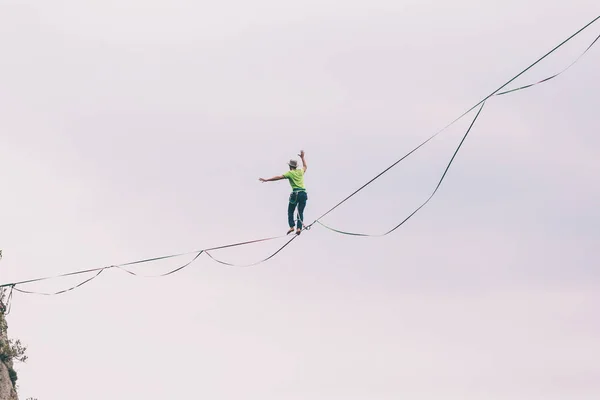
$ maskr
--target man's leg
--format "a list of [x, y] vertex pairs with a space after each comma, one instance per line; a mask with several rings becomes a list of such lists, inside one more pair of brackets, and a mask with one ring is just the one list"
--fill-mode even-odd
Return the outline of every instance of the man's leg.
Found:
[[290, 228], [291, 229], [287, 232], [289, 233], [293, 232], [295, 223], [294, 222], [294, 212], [296, 208], [297, 203], [294, 200], [294, 194], [292, 194], [289, 201], [288, 206], [288, 224]]
[[297, 230], [301, 230], [304, 222], [304, 211], [306, 204], [307, 200], [307, 196], [306, 192], [300, 192], [298, 195], [298, 211], [299, 217], [297, 223]]

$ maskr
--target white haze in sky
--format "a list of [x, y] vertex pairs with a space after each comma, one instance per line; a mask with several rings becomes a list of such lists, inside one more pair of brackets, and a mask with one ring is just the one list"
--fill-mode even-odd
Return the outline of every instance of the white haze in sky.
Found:
[[[285, 181], [262, 184], [257, 179], [284, 173], [287, 161], [304, 148], [309, 166], [305, 179], [309, 198], [305, 217], [311, 221], [599, 14], [598, 1], [303, 1], [60, 1], [0, 0], [0, 162], [2, 191], [0, 213], [0, 284], [285, 233], [289, 184]], [[228, 268], [203, 257], [186, 269], [161, 279], [140, 279], [113, 268], [78, 290], [56, 297], [14, 294], [8, 333], [28, 345], [29, 362], [17, 365], [20, 399], [57, 400], [203, 399], [316, 400], [590, 400], [600, 398], [600, 225], [599, 44], [566, 73], [543, 85], [488, 101], [435, 198], [399, 230], [381, 239], [340, 236], [315, 225], [272, 260], [253, 268]], [[431, 193], [474, 113], [470, 114], [323, 220], [338, 229], [379, 234], [394, 226]], [[568, 66], [600, 33], [600, 21], [510, 86], [537, 81]], [[282, 240], [213, 253], [224, 260], [242, 263], [258, 261], [283, 244]], [[21, 286], [24, 290], [55, 291], [74, 285], [87, 275]], [[161, 274], [190, 259], [186, 257], [132, 268], [143, 275]]]

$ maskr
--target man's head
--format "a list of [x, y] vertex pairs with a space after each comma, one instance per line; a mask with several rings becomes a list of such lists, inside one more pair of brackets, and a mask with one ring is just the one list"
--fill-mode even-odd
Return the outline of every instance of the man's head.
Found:
[[298, 160], [291, 159], [288, 164], [291, 170], [296, 169], [298, 164], [297, 161]]

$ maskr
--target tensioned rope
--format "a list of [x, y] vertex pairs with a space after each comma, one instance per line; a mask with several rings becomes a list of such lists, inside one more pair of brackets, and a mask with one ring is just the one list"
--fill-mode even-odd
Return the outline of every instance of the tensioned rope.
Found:
[[[270, 237], [266, 238], [223, 245], [195, 251], [151, 258], [139, 260], [131, 262], [103, 267], [90, 269], [80, 270], [73, 272], [21, 281], [0, 285], [0, 288], [6, 287], [10, 287], [17, 291], [30, 294], [48, 295], [56, 295], [68, 292], [81, 286], [89, 282], [99, 276], [104, 270], [115, 268], [120, 269], [132, 275], [143, 277], [162, 277], [172, 274], [181, 270], [193, 263], [202, 253], [209, 251], [218, 250], [247, 245], [279, 239], [287, 236], [282, 235], [280, 236]], [[33, 292], [16, 288], [16, 286], [25, 284], [81, 274], [91, 273], [96, 272], [93, 276], [67, 289], [52, 293]], [[177, 268], [163, 274], [152, 276], [143, 276], [125, 268], [124, 267], [167, 259], [176, 258], [191, 254], [195, 254], [192, 260]], [[288, 241], [274, 254], [256, 263], [263, 262], [271, 258], [289, 244], [294, 238]]]
[[[316, 223], [334, 232], [346, 235], [368, 237], [379, 237], [387, 235], [391, 233], [400, 227], [425, 206], [433, 197], [437, 192], [446, 176], [448, 171], [464, 141], [470, 132], [482, 109], [486, 102], [489, 98], [525, 89], [548, 81], [558, 76], [563, 73], [571, 67], [600, 39], [600, 35], [589, 45], [579, 57], [560, 72], [537, 82], [499, 93], [498, 92], [529, 70], [591, 25], [598, 20], [600, 16], [598, 16], [544, 55], [518, 74], [497, 89], [478, 103], [466, 111], [460, 116], [424, 141], [358, 189], [337, 204], [306, 227], [308, 230]], [[446, 167], [437, 185], [429, 197], [398, 224], [383, 234], [370, 234], [347, 232], [336, 229], [323, 224], [320, 220], [373, 182], [426, 144], [462, 118], [478, 107], [481, 106], [475, 116], [468, 129], [462, 138], [454, 153]], [[257, 263], [242, 265], [229, 263], [218, 259], [207, 253], [210, 258], [217, 262], [228, 266], [243, 267], [247, 267], [257, 265]]]
[[[447, 172], [455, 156], [471, 128], [466, 132], [457, 148], [440, 181], [430, 197], [399, 224], [390, 230], [383, 234], [367, 234], [347, 232], [332, 228], [320, 222], [320, 220], [379, 178], [440, 134], [479, 106], [484, 104], [487, 100], [494, 96], [503, 95], [525, 89], [548, 81], [558, 76], [567, 70], [572, 66], [600, 39], [600, 35], [594, 40], [578, 58], [567, 67], [560, 72], [540, 81], [513, 89], [498, 93], [501, 90], [540, 62], [598, 20], [600, 16], [598, 16], [537, 60], [518, 74], [512, 78], [475, 105], [466, 111], [457, 118], [428, 138], [403, 156], [363, 185], [312, 222], [309, 227], [317, 223], [337, 233], [348, 235], [368, 237], [384, 236], [392, 232], [402, 225], [425, 205], [437, 191]], [[476, 120], [479, 113], [477, 113]]]
[[398, 224], [388, 231], [382, 234], [370, 234], [346, 232], [328, 226], [322, 223], [318, 219], [316, 222], [328, 229], [337, 233], [354, 236], [371, 237], [381, 237], [393, 232], [405, 223], [431, 200], [438, 190], [458, 152], [469, 133], [475, 122], [478, 118], [486, 102], [483, 102], [480, 107], [470, 125], [459, 144], [446, 167], [446, 168], [436, 187], [427, 199]]
[[576, 63], [589, 51], [600, 38], [599, 34], [594, 40], [574, 61], [565, 68], [559, 72], [546, 78], [536, 82], [519, 87], [498, 93], [493, 96], [498, 96], [506, 94], [511, 93], [531, 87], [548, 81], [562, 74], [572, 67]]
[[[135, 261], [127, 263], [98, 268], [82, 270], [48, 277], [38, 278], [10, 283], [0, 285], [0, 288], [7, 287], [25, 293], [48, 295], [62, 294], [82, 286], [99, 276], [105, 269], [117, 268], [136, 276], [142, 276], [124, 268], [128, 266], [194, 254], [194, 258], [184, 265], [166, 273], [154, 277], [166, 276], [174, 273], [188, 266], [199, 257], [202, 253], [206, 253], [210, 258], [224, 265], [237, 266], [217, 259], [211, 255], [209, 251], [246, 245], [278, 239], [285, 236], [272, 237], [236, 243], [190, 252], [170, 255]], [[559, 75], [571, 66], [597, 42], [600, 36], [593, 42], [579, 58], [563, 71], [541, 81], [504, 92], [497, 93], [501, 90], [587, 28], [598, 20], [600, 15], [584, 26], [525, 69], [469, 109], [445, 127], [440, 130], [377, 175], [326, 212], [304, 229], [308, 229], [317, 222], [324, 226], [319, 220], [323, 218], [391, 169], [466, 115], [478, 107], [481, 106], [463, 138], [454, 153], [443, 175], [434, 191], [428, 199], [397, 226], [388, 232], [389, 233], [398, 228], [424, 206], [433, 196], [437, 191], [455, 157], [479, 115], [486, 101], [493, 96], [500, 95], [524, 89], [549, 80]], [[29, 292], [15, 287], [19, 285], [87, 273], [96, 272], [96, 274], [74, 286], [54, 293]], [[271, 255], [260, 261], [245, 266], [255, 266], [272, 258], [298, 237], [295, 235]], [[328, 228], [339, 233], [361, 236], [369, 236], [364, 234], [353, 234]]]
[[242, 268], [252, 267], [262, 263], [269, 260], [274, 257], [286, 247], [295, 239], [299, 236], [293, 234], [293, 237], [277, 250], [266, 258], [257, 262], [249, 264], [235, 264], [223, 261], [217, 258], [212, 255], [207, 251], [204, 253], [210, 258], [216, 262], [228, 266]]

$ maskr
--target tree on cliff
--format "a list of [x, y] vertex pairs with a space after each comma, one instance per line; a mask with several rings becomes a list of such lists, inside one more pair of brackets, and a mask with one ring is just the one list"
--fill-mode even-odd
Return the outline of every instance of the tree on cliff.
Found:
[[6, 308], [6, 292], [5, 288], [0, 288], [0, 400], [17, 400], [16, 390], [17, 374], [13, 367], [15, 361], [25, 362], [27, 360], [26, 351], [26, 347], [18, 340], [9, 339], [7, 333], [7, 323], [5, 318]]

